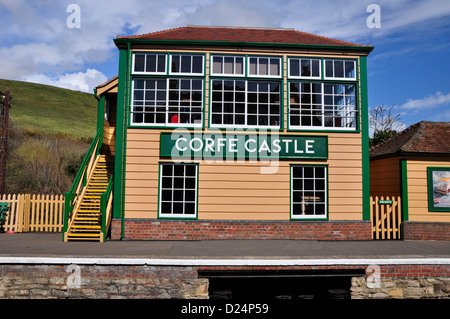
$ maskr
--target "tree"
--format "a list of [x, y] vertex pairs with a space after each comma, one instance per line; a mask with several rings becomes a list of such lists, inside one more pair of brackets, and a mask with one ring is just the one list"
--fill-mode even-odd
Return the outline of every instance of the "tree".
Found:
[[382, 105], [374, 107], [369, 110], [369, 124], [373, 131], [373, 137], [369, 139], [369, 146], [372, 147], [376, 145], [380, 144], [390, 138], [398, 134], [398, 131], [402, 128], [403, 124], [399, 122], [400, 120], [400, 114], [393, 115], [393, 106], [389, 107]]

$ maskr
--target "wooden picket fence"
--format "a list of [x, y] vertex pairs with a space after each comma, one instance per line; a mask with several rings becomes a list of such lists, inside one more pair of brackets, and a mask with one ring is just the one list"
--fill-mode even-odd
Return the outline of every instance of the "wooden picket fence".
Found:
[[372, 232], [372, 239], [401, 239], [401, 225], [402, 221], [401, 206], [401, 196], [371, 196], [371, 210]]
[[64, 195], [8, 194], [0, 196], [0, 202], [9, 204], [5, 226], [5, 231], [24, 232], [34, 231], [47, 232], [61, 232], [63, 227], [64, 207], [65, 200]]

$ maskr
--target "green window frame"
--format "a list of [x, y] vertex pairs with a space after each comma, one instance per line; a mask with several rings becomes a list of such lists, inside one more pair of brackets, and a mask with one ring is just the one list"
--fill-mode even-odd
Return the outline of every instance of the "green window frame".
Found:
[[324, 79], [335, 80], [351, 80], [356, 81], [357, 79], [356, 72], [357, 74], [357, 69], [356, 60], [352, 59], [329, 59], [325, 58], [324, 61]]
[[291, 220], [328, 220], [328, 165], [302, 164], [290, 164], [290, 216]]
[[169, 75], [174, 75], [178, 76], [182, 75], [189, 76], [205, 76], [205, 58], [204, 54], [175, 53], [171, 53], [169, 56]]
[[165, 75], [167, 72], [167, 63], [168, 59], [167, 54], [163, 53], [149, 53], [143, 52], [141, 53], [134, 53], [132, 56], [132, 73], [135, 74], [161, 75]]
[[282, 57], [274, 56], [247, 56], [248, 76], [249, 77], [275, 78], [282, 78], [283, 72], [282, 73], [283, 65], [283, 61]]
[[129, 106], [128, 113], [128, 127], [151, 128], [204, 128], [205, 108], [205, 86], [206, 54], [202, 53], [179, 52], [135, 51], [131, 56], [129, 96], [128, 101]]
[[132, 81], [132, 86], [130, 112], [130, 125], [137, 127], [143, 126], [168, 127], [203, 127], [204, 92], [204, 78], [191, 78], [185, 77], [181, 78], [153, 77], [135, 77]]
[[198, 211], [198, 163], [186, 163], [164, 162], [159, 162], [159, 183], [158, 218], [179, 219], [197, 219]]
[[450, 212], [450, 167], [427, 167], [427, 176], [428, 198], [428, 210], [431, 212]]
[[242, 55], [222, 55], [212, 54], [210, 58], [210, 76], [226, 76], [241, 77], [245, 77], [246, 65], [246, 57]]
[[288, 77], [292, 79], [316, 79], [320, 80], [322, 77], [322, 70], [321, 66], [322, 62], [320, 58], [296, 57], [288, 57]]
[[287, 131], [306, 131], [349, 132], [360, 133], [359, 89], [358, 76], [358, 59], [351, 59], [299, 56], [288, 56], [287, 61], [288, 72], [287, 77], [288, 101]]
[[353, 83], [308, 82], [296, 80], [292, 80], [288, 82], [289, 98], [289, 129], [310, 130], [327, 130], [358, 131], [359, 113], [357, 102], [357, 85]]

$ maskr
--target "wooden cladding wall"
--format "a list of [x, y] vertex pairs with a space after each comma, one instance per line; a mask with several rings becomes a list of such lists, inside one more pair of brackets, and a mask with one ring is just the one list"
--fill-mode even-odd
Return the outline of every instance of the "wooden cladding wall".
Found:
[[393, 158], [378, 159], [370, 162], [370, 192], [372, 196], [377, 196], [388, 194], [392, 196], [400, 196], [401, 192], [401, 182], [400, 161], [400, 157], [391, 157]]
[[427, 167], [450, 167], [450, 157], [443, 158], [433, 157], [435, 158], [429, 157], [425, 159], [418, 157], [408, 159], [407, 164], [407, 176], [408, 198], [409, 221], [414, 222], [450, 222], [450, 214], [447, 212], [430, 212], [428, 209], [428, 190]]
[[[328, 164], [328, 180], [329, 220], [362, 220], [362, 193], [361, 138], [359, 134], [345, 133], [328, 133], [329, 160], [323, 161], [299, 160], [280, 160], [278, 169], [275, 174], [261, 174], [261, 167], [269, 167], [271, 163], [263, 164], [259, 162], [239, 162], [223, 163], [200, 161], [199, 166], [198, 219], [221, 220], [290, 220], [290, 163], [313, 164]], [[128, 128], [127, 138], [126, 163], [125, 218], [158, 218], [158, 186], [159, 162], [172, 159], [160, 159], [159, 154], [159, 144], [160, 134], [159, 130]]]
[[[211, 47], [200, 49], [196, 47], [158, 47], [136, 46], [132, 51], [181, 52], [190, 52], [205, 53], [204, 102], [204, 121], [208, 127], [209, 119], [210, 54], [257, 54], [283, 56], [283, 78], [281, 79], [283, 87], [283, 125], [284, 131], [279, 134], [312, 135], [328, 135], [328, 160], [280, 160], [276, 174], [261, 174], [261, 169], [270, 165], [259, 162], [208, 163], [201, 160], [198, 170], [198, 220], [290, 220], [290, 163], [328, 165], [328, 220], [362, 220], [363, 213], [362, 156], [361, 133], [307, 132], [287, 132], [288, 108], [288, 99], [287, 58], [292, 55], [342, 58], [342, 52], [314, 52], [297, 50], [277, 52], [256, 48], [249, 49], [243, 52], [241, 48], [219, 48]], [[127, 127], [126, 147], [125, 218], [138, 219], [158, 219], [158, 193], [159, 161], [172, 161], [159, 157], [160, 132], [165, 130]], [[345, 58], [359, 59], [359, 55], [350, 55]], [[358, 66], [356, 78], [361, 79], [360, 70]], [[359, 91], [357, 105], [361, 104]]]

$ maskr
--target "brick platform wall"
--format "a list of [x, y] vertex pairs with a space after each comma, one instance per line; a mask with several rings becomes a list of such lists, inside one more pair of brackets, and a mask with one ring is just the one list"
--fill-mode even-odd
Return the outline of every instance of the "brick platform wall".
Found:
[[441, 223], [419, 222], [403, 222], [403, 236], [405, 240], [450, 240], [450, 223]]
[[[203, 240], [226, 239], [289, 239], [312, 240], [372, 240], [371, 227], [371, 223], [367, 221], [275, 221], [201, 221], [195, 220], [185, 221], [163, 220], [133, 219], [125, 219], [125, 232], [124, 237], [128, 239], [143, 240]], [[116, 219], [112, 221], [111, 234], [111, 239], [116, 240], [120, 239], [121, 233], [121, 219]]]

